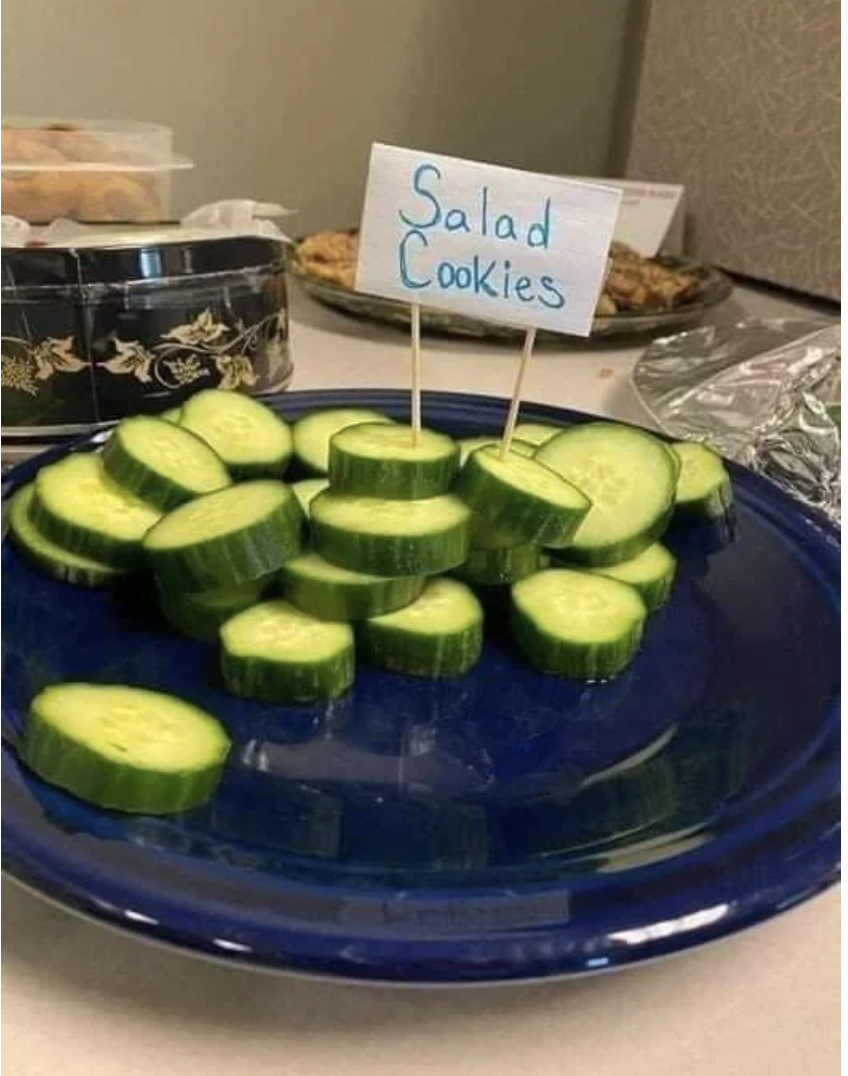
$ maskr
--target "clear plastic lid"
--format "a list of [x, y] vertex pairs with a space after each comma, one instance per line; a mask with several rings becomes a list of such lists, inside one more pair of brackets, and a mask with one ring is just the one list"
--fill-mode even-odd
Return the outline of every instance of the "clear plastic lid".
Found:
[[80, 119], [65, 120], [46, 117], [27, 117], [11, 115], [2, 118], [2, 174], [45, 172], [161, 172], [193, 168], [192, 159], [173, 153], [173, 133], [169, 127], [141, 122]]

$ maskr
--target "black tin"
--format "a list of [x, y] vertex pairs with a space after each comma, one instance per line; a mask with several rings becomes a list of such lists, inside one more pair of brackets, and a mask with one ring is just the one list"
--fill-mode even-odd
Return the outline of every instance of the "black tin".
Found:
[[265, 236], [165, 239], [160, 235], [119, 246], [114, 238], [107, 246], [9, 248], [2, 251], [2, 416], [4, 436], [49, 436], [86, 429], [136, 413], [155, 413], [177, 405], [201, 388], [219, 387], [259, 394], [285, 389], [291, 377], [285, 268], [286, 245]]

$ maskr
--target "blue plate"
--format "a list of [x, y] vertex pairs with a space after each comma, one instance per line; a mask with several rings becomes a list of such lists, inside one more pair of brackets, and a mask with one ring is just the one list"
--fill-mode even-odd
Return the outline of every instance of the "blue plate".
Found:
[[[3, 853], [7, 872], [68, 907], [136, 934], [243, 965], [376, 981], [450, 983], [519, 980], [621, 966], [687, 948], [752, 925], [820, 891], [836, 879], [838, 850], [839, 711], [838, 540], [828, 523], [755, 475], [733, 466], [738, 515], [733, 533], [696, 531], [669, 536], [681, 562], [672, 602], [652, 620], [643, 649], [627, 673], [609, 684], [569, 684], [531, 672], [504, 638], [502, 603], [492, 600], [486, 653], [476, 670], [453, 682], [433, 683], [362, 669], [351, 694], [325, 708], [280, 708], [232, 699], [220, 687], [213, 648], [168, 633], [142, 587], [119, 594], [86, 591], [42, 577], [3, 543]], [[92, 808], [28, 775], [13, 748], [30, 697], [46, 684], [71, 678], [144, 685], [183, 695], [222, 717], [235, 745], [219, 793], [208, 807], [174, 818], [126, 817]], [[425, 398], [425, 421], [459, 436], [500, 430], [505, 400], [434, 393]], [[407, 397], [394, 391], [288, 393], [275, 404], [290, 419], [318, 407], [356, 405], [406, 415]], [[4, 478], [3, 500], [62, 449], [18, 467]], [[581, 423], [587, 416], [534, 405], [522, 411], [527, 419]]]

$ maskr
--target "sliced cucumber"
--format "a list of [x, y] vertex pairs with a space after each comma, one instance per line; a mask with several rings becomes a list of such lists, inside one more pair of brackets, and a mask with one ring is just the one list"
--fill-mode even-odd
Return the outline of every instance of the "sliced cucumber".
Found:
[[593, 504], [569, 547], [569, 557], [582, 564], [597, 567], [631, 559], [661, 537], [669, 521], [676, 483], [675, 469], [665, 445], [645, 431], [605, 422], [598, 422], [570, 427], [542, 446], [534, 457], [580, 488]]
[[624, 583], [591, 573], [562, 569], [548, 569], [522, 580], [513, 587], [512, 623], [515, 640], [532, 664], [542, 671], [568, 678], [594, 680], [613, 677], [628, 665], [637, 651], [642, 635], [646, 614], [644, 602], [636, 590]]
[[91, 453], [75, 453], [54, 464], [41, 468], [35, 480], [35, 494], [30, 506], [30, 518], [35, 528], [47, 538], [64, 549], [115, 567], [132, 567], [140, 558], [143, 538], [150, 528], [160, 520], [161, 513], [127, 493], [111, 482], [105, 472], [99, 455]]
[[19, 489], [11, 500], [9, 519], [10, 532], [15, 545], [24, 557], [47, 574], [66, 582], [91, 587], [106, 586], [126, 574], [122, 570], [99, 562], [93, 559], [70, 552], [58, 546], [42, 535], [33, 524], [29, 514], [34, 494], [34, 483]]
[[355, 408], [325, 410], [311, 413], [298, 420], [293, 426], [294, 452], [299, 463], [309, 472], [319, 475], [327, 475], [329, 468], [330, 441], [335, 434], [349, 426], [364, 423], [391, 423], [392, 420], [376, 411]]
[[320, 493], [329, 487], [329, 480], [325, 478], [315, 478], [311, 479], [305, 479], [291, 484], [291, 488], [297, 499], [304, 514], [308, 519], [312, 500]]
[[228, 587], [196, 592], [159, 590], [159, 605], [167, 621], [180, 633], [208, 642], [217, 642], [220, 626], [237, 613], [256, 604], [276, 577], [271, 575]]
[[161, 510], [166, 511], [197, 496], [221, 489], [231, 484], [231, 478], [223, 462], [207, 443], [187, 429], [156, 417], [138, 416], [121, 421], [112, 433], [103, 449], [102, 462], [109, 477], [127, 492]]
[[201, 437], [222, 459], [233, 478], [239, 480], [261, 477], [282, 477], [292, 454], [293, 440], [289, 425], [262, 403], [240, 393], [217, 389], [208, 389], [197, 393], [182, 406], [180, 425]]
[[464, 562], [469, 552], [471, 533], [471, 512], [459, 498], [449, 495], [420, 500], [401, 501], [342, 495], [328, 489], [313, 500], [309, 509], [315, 550], [332, 563], [351, 570], [389, 576], [427, 575], [446, 571]]
[[[490, 436], [479, 436], [461, 439], [458, 443], [460, 450], [460, 466], [464, 465], [468, 457], [479, 448], [499, 445], [499, 440]], [[528, 442], [513, 438], [510, 444], [510, 451], [526, 457], [532, 457], [535, 453], [535, 446]]]
[[169, 590], [208, 590], [246, 582], [278, 570], [286, 559], [297, 554], [301, 545], [302, 513], [296, 498], [287, 485], [271, 480], [255, 480], [200, 497], [181, 506], [167, 515], [145, 536], [144, 549], [162, 589]]
[[523, 441], [538, 447], [550, 440], [562, 431], [562, 427], [542, 423], [528, 422], [520, 422], [515, 425], [514, 436]]
[[514, 583], [540, 570], [543, 566], [546, 560], [540, 547], [532, 542], [526, 544], [505, 548], [472, 549], [466, 562], [453, 573], [473, 586], [495, 586]]
[[127, 812], [164, 815], [189, 810], [210, 799], [217, 785], [231, 744], [223, 727], [209, 714], [188, 702], [160, 692], [127, 686], [78, 683], [63, 683], [46, 688], [32, 700], [19, 752], [24, 763], [41, 778], [96, 806]]
[[498, 447], [484, 447], [473, 452], [463, 468], [456, 486], [456, 493], [500, 535], [511, 535], [515, 545], [531, 542], [552, 547], [564, 547], [568, 544], [590, 509], [590, 501], [579, 489], [540, 462], [510, 453], [502, 460]]
[[179, 425], [182, 412], [182, 406], [176, 406], [161, 413], [159, 417], [166, 421]]
[[436, 678], [460, 675], [472, 667], [481, 656], [483, 640], [483, 610], [478, 600], [467, 586], [455, 580], [440, 578], [429, 581], [421, 596], [403, 609], [364, 621], [360, 627], [358, 639], [361, 650], [366, 659], [383, 668], [412, 675]]
[[634, 558], [616, 565], [590, 569], [590, 572], [618, 580], [634, 587], [639, 591], [648, 611], [654, 611], [665, 603], [670, 595], [676, 571], [676, 559], [666, 547], [659, 543], [655, 543]]
[[730, 510], [733, 502], [733, 492], [729, 475], [720, 456], [705, 444], [694, 442], [678, 442], [670, 446], [680, 463], [675, 500], [675, 517], [688, 520], [711, 520], [724, 515]]
[[282, 593], [290, 602], [307, 613], [325, 620], [346, 621], [359, 620], [383, 614], [406, 606], [420, 594], [427, 582], [424, 576], [400, 577], [386, 577], [350, 571], [332, 564], [316, 553], [308, 552], [286, 562], [281, 569]]
[[221, 627], [221, 668], [228, 691], [239, 696], [283, 703], [309, 703], [335, 698], [349, 689], [354, 679], [354, 636], [349, 624], [329, 622], [311, 616], [285, 601], [277, 599], [259, 604], [236, 615]]
[[329, 476], [332, 489], [340, 493], [394, 499], [411, 500], [435, 497], [449, 490], [457, 474], [460, 454], [457, 444], [448, 436], [431, 430], [420, 430], [417, 439], [409, 425], [366, 423], [345, 428], [333, 436], [330, 443]]

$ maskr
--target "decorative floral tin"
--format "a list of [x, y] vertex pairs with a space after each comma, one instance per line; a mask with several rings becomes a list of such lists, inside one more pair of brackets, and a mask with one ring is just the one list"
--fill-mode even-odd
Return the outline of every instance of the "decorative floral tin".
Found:
[[2, 401], [4, 434], [53, 436], [142, 412], [153, 413], [175, 406], [200, 388], [217, 387], [259, 393], [281, 390], [290, 380], [284, 240], [260, 235], [207, 237], [181, 228], [64, 245], [6, 247], [2, 252]]

